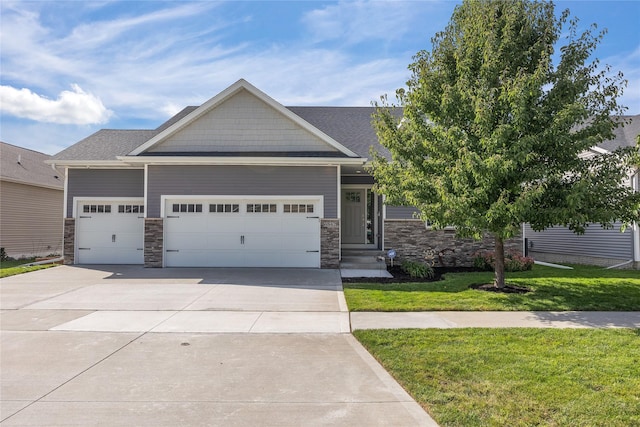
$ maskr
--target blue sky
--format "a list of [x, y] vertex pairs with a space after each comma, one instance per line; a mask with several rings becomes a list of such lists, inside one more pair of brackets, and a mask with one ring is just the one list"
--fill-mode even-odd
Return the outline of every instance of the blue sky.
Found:
[[[430, 38], [445, 27], [457, 2], [451, 1], [235, 1], [227, 2], [147, 1], [20, 1], [2, 0], [0, 4], [1, 118], [0, 137], [2, 141], [51, 154], [58, 152], [101, 128], [128, 129], [153, 129], [186, 105], [199, 105], [242, 77], [285, 105], [367, 106], [384, 94], [392, 95], [409, 78], [408, 65], [417, 51], [430, 48]], [[623, 72], [629, 83], [622, 101], [629, 108], [628, 114], [640, 114], [640, 1], [557, 1], [557, 13], [568, 7], [584, 28], [594, 22], [609, 32], [595, 54], [601, 61]]]

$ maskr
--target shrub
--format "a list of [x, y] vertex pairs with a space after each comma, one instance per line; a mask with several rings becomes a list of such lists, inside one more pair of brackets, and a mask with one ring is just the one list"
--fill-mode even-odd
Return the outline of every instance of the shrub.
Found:
[[[517, 253], [509, 252], [505, 254], [505, 271], [509, 272], [524, 271], [530, 270], [533, 266], [534, 262], [533, 258], [524, 256]], [[494, 252], [487, 251], [485, 252], [478, 252], [473, 255], [473, 263], [474, 267], [489, 271], [494, 271], [495, 259]]]
[[404, 260], [401, 264], [401, 269], [409, 275], [414, 278], [432, 278], [434, 275], [434, 271], [432, 267], [424, 263], [407, 260]]

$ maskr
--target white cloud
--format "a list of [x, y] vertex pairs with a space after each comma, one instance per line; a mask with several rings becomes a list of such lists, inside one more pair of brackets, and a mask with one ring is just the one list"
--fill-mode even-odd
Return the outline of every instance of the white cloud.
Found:
[[[337, 40], [352, 44], [374, 40], [386, 42], [402, 38], [406, 33], [415, 31], [414, 25], [439, 27], [442, 19], [448, 17], [450, 6], [435, 2], [397, 1], [373, 1], [359, 0], [357, 1], [343, 1], [310, 11], [304, 15], [303, 20], [316, 41]], [[430, 18], [428, 22], [419, 23], [425, 17], [425, 11], [429, 11]], [[446, 10], [446, 14], [439, 13]]]
[[35, 121], [62, 124], [72, 124], [81, 125], [106, 123], [113, 112], [107, 109], [99, 98], [92, 94], [84, 91], [77, 85], [73, 83], [71, 91], [62, 91], [56, 100], [52, 100], [24, 88], [20, 89], [4, 85], [0, 86], [1, 112], [21, 118], [27, 118]]

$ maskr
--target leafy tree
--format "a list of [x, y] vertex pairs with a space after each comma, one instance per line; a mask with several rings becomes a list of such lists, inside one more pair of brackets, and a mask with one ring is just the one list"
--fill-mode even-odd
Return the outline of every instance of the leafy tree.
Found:
[[[454, 225], [459, 236], [481, 238], [487, 232], [495, 238], [495, 286], [504, 287], [504, 240], [517, 235], [523, 222], [529, 222], [536, 231], [555, 225], [564, 225], [581, 234], [591, 221], [610, 227], [615, 220], [632, 221], [638, 219], [640, 196], [621, 183], [627, 176], [638, 147], [617, 150], [614, 154], [590, 157], [580, 156], [586, 150], [614, 136], [613, 131], [621, 123], [616, 119], [624, 110], [617, 101], [627, 83], [621, 73], [611, 74], [608, 66], [601, 69], [599, 60], [589, 60], [606, 32], [597, 32], [596, 24], [579, 34], [577, 19], [570, 19], [568, 9], [556, 18], [553, 3], [537, 1], [489, 0], [468, 0], [457, 6], [447, 27], [432, 38], [432, 51], [419, 51], [409, 67], [412, 73], [406, 89], [397, 90], [397, 103], [391, 104], [385, 96], [377, 107], [374, 122], [380, 143], [391, 152], [391, 161], [375, 154], [372, 169], [380, 193], [385, 194], [389, 204], [416, 206], [423, 220], [431, 220], [435, 228]], [[564, 30], [568, 36], [556, 58], [556, 46]]]

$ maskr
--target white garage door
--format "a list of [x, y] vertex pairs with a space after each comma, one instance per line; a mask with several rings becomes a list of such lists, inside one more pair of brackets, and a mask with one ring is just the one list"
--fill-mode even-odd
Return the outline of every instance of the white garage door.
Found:
[[169, 199], [165, 200], [165, 266], [170, 267], [320, 267], [320, 222], [321, 198], [272, 199], [268, 198], [234, 199], [226, 198], [199, 200]]
[[127, 200], [109, 201], [89, 200], [77, 202], [76, 238], [77, 252], [77, 263], [82, 264], [144, 264], [144, 207], [142, 199], [139, 200]]

